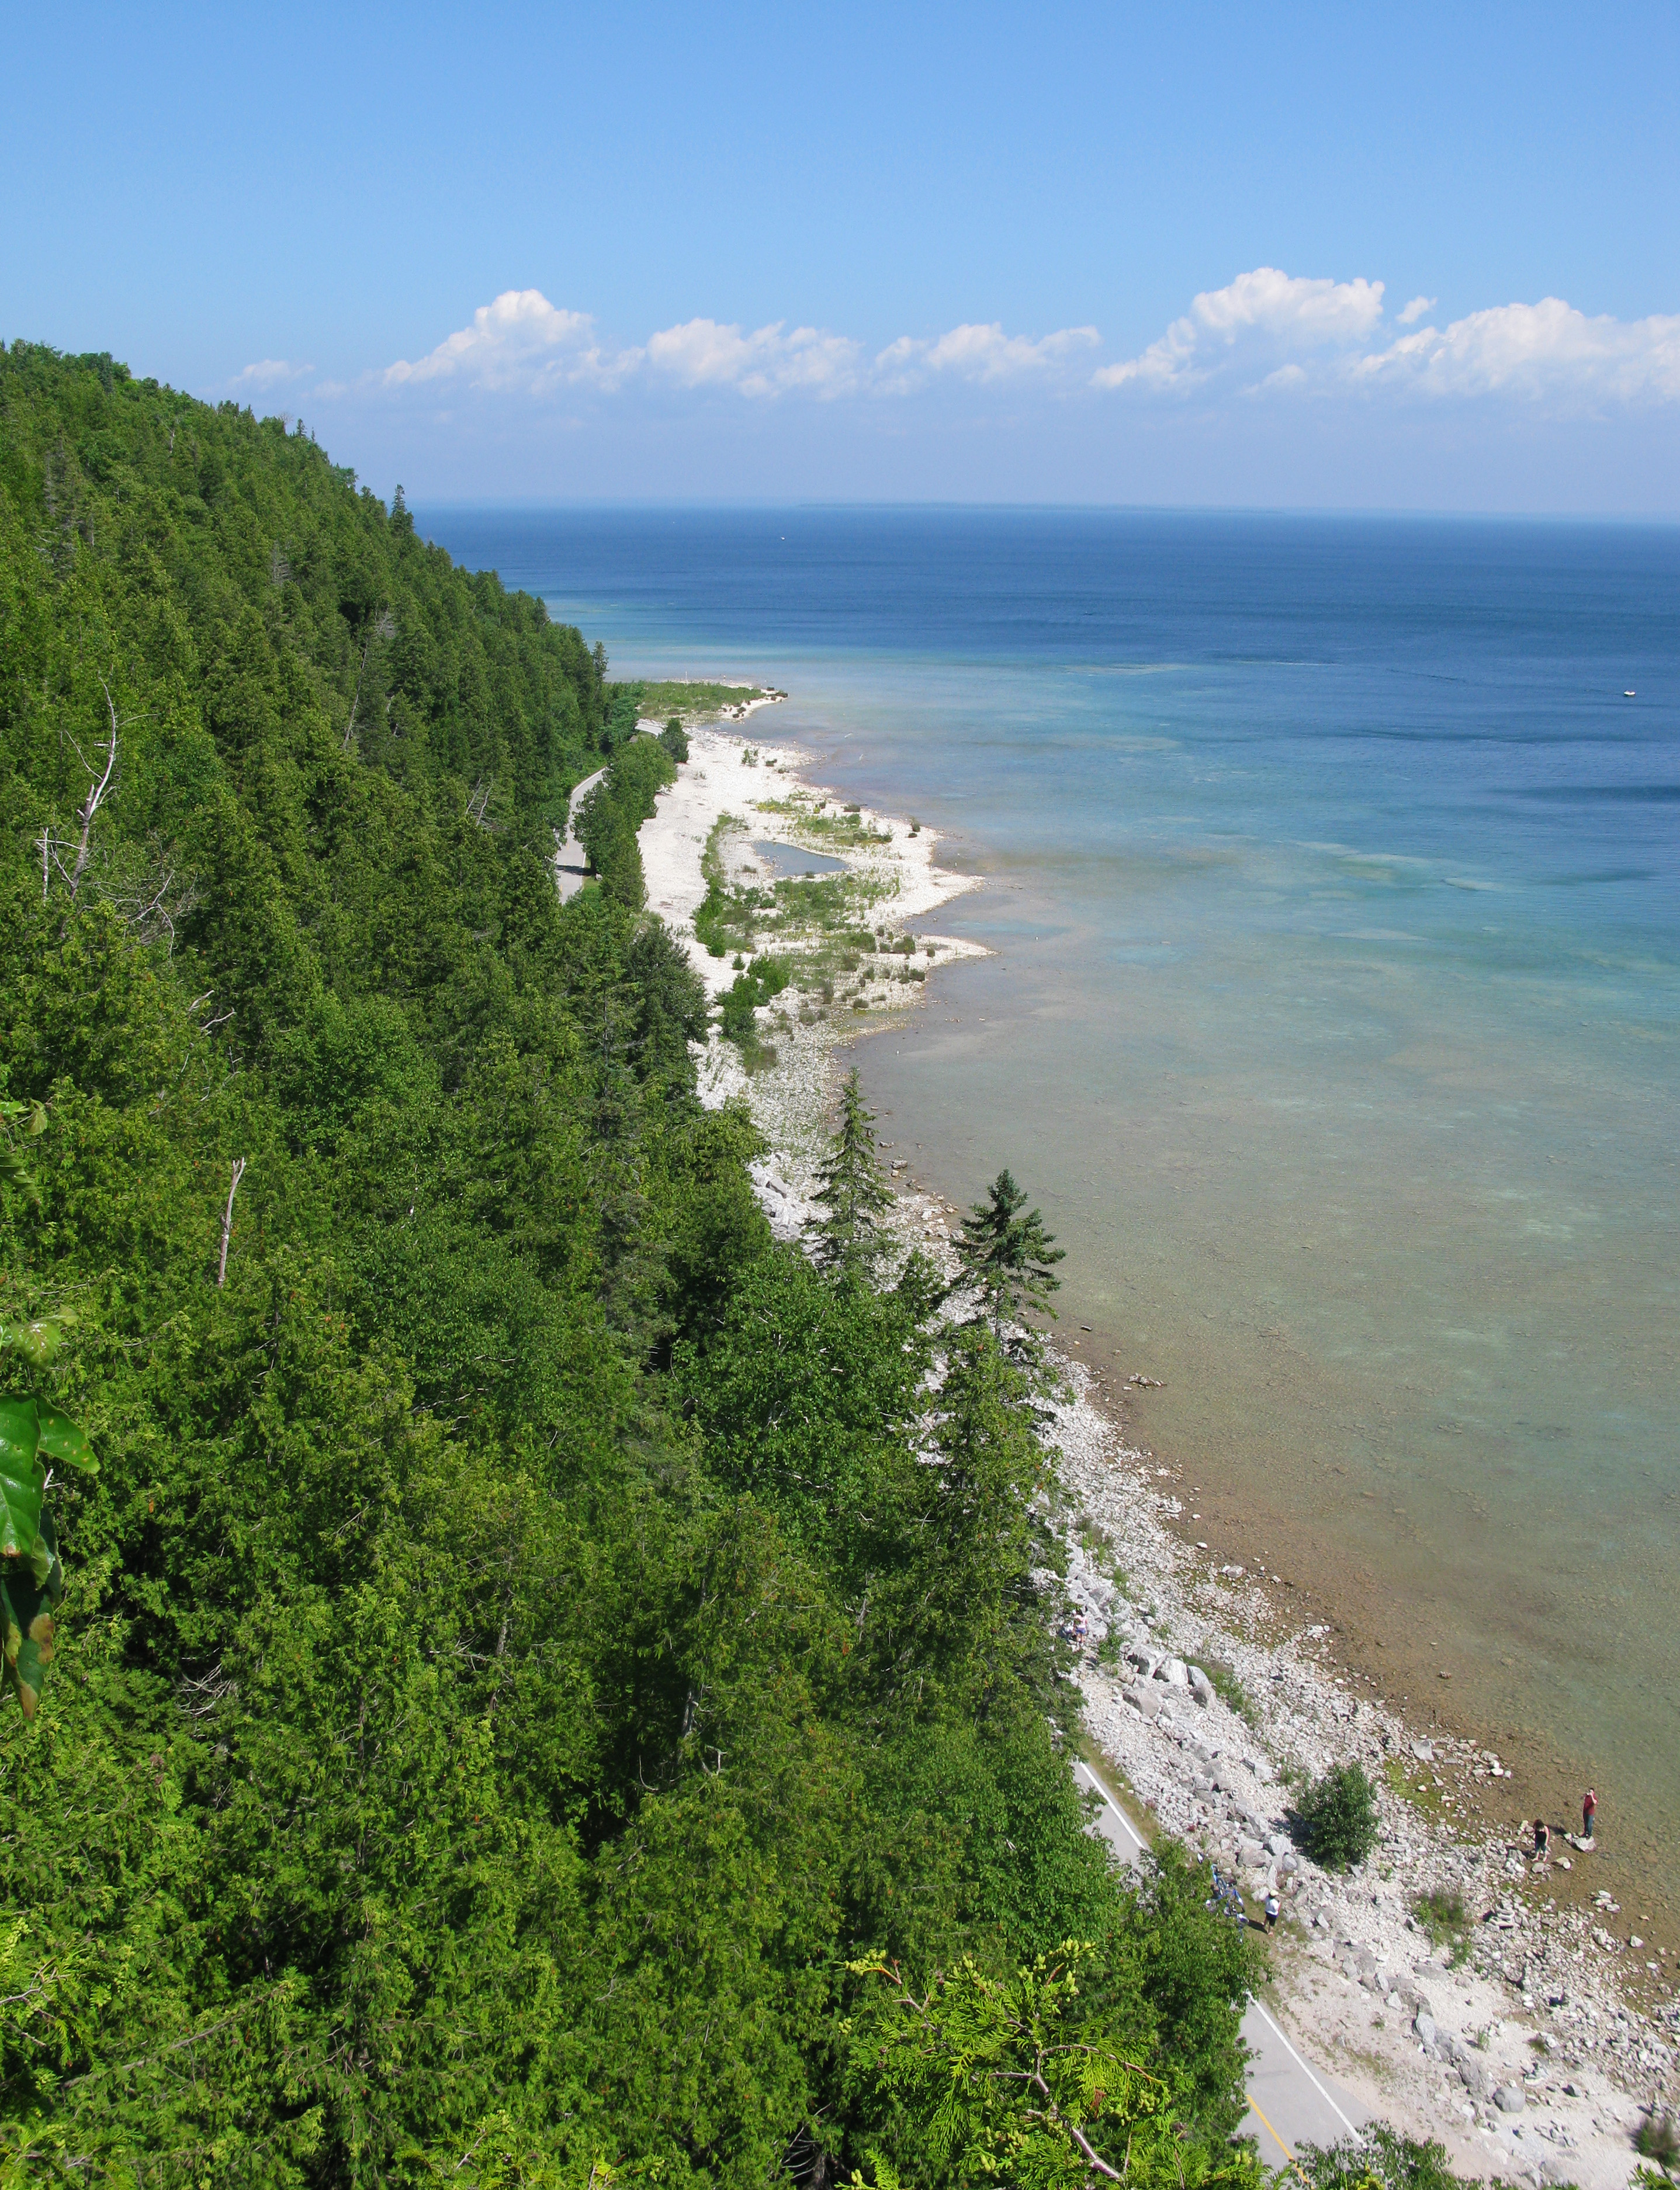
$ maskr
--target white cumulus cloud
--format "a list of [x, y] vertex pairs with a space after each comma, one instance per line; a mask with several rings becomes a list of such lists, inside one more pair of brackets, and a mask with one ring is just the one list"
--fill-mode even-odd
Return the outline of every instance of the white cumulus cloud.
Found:
[[964, 323], [933, 339], [902, 337], [880, 352], [875, 360], [874, 384], [883, 393], [905, 393], [936, 375], [949, 372], [970, 382], [988, 383], [1041, 373], [1099, 343], [1098, 331], [1090, 326], [1060, 330], [1040, 338], [1006, 335], [1000, 322], [985, 324]]
[[541, 393], [553, 388], [582, 383], [610, 387], [635, 366], [640, 354], [633, 351], [609, 357], [599, 348], [591, 315], [555, 307], [538, 289], [507, 290], [474, 312], [471, 325], [452, 333], [425, 356], [415, 361], [400, 360], [386, 368], [381, 378], [388, 388], [453, 379], [488, 390]]
[[1415, 297], [1385, 326], [1382, 281], [1308, 280], [1262, 267], [1194, 300], [1189, 311], [1138, 357], [1095, 372], [1093, 385], [1172, 393], [1234, 387], [1247, 396], [1347, 394], [1356, 389], [1440, 399], [1509, 398], [1548, 402], [1553, 409], [1680, 400], [1680, 315], [1624, 321], [1605, 315], [1590, 317], [1558, 298], [1490, 307], [1439, 327], [1418, 324], [1435, 306], [1432, 297]]
[[[1628, 321], [1586, 315], [1558, 298], [1495, 306], [1437, 326], [1427, 319], [1436, 300], [1419, 295], [1385, 321], [1383, 281], [1303, 277], [1262, 266], [1194, 298], [1189, 310], [1137, 357], [1089, 369], [1100, 338], [1093, 326], [1070, 326], [1038, 337], [1007, 332], [1002, 321], [962, 323], [934, 337], [904, 336], [871, 354], [860, 339], [828, 329], [779, 321], [752, 329], [702, 315], [651, 333], [644, 343], [615, 351], [604, 347], [590, 315], [555, 306], [538, 288], [506, 290], [426, 355], [364, 377], [363, 391], [454, 387], [522, 399], [582, 389], [606, 394], [639, 382], [686, 390], [728, 389], [747, 400], [899, 398], [953, 380], [983, 388], [1128, 389], [1135, 400], [1236, 394], [1257, 401], [1348, 397], [1525, 400], [1560, 409], [1680, 400], [1680, 315]], [[236, 392], [267, 390], [314, 370], [271, 358], [247, 366], [231, 385]], [[339, 383], [320, 383], [317, 400], [351, 393]]]
[[1274, 268], [1262, 267], [1240, 275], [1225, 287], [1197, 294], [1189, 311], [1138, 357], [1098, 370], [1093, 379], [1098, 388], [1114, 389], [1132, 383], [1159, 389], [1190, 386], [1204, 381], [1236, 349], [1288, 353], [1360, 343], [1381, 321], [1384, 283], [1359, 278], [1348, 282], [1291, 276]]
[[1515, 395], [1531, 399], [1554, 398], [1577, 404], [1605, 401], [1625, 404], [1680, 400], [1680, 315], [1655, 315], [1626, 322], [1608, 315], [1589, 316], [1556, 297], [1533, 304], [1513, 304], [1474, 312], [1439, 331], [1431, 325], [1407, 335], [1359, 361], [1359, 377], [1375, 384], [1397, 384], [1437, 396]]
[[229, 383], [230, 392], [261, 394], [274, 387], [304, 376], [315, 370], [313, 365], [275, 359], [266, 359], [247, 366]]
[[862, 345], [853, 339], [805, 326], [786, 332], [782, 321], [744, 334], [740, 326], [698, 318], [652, 334], [644, 347], [647, 365], [686, 387], [729, 386], [749, 396], [767, 397], [797, 390], [826, 398], [852, 392], [858, 384]]

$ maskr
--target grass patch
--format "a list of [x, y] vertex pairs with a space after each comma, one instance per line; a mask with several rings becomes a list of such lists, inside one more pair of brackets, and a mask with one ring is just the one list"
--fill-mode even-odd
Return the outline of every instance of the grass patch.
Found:
[[640, 686], [637, 701], [641, 716], [663, 721], [673, 716], [687, 719], [718, 712], [725, 706], [743, 705], [764, 695], [765, 688], [727, 685], [722, 684], [676, 680], [645, 683]]
[[1653, 2109], [1641, 2123], [1633, 2138], [1634, 2147], [1643, 2158], [1654, 2161], [1668, 2175], [1680, 2169], [1680, 2130], [1671, 2111], [1659, 2114]]
[[891, 843], [891, 831], [870, 826], [858, 811], [843, 809], [831, 814], [809, 796], [796, 794], [786, 798], [757, 802], [757, 810], [791, 823], [803, 834], [844, 848], [860, 848]]
[[1259, 1722], [1255, 1705], [1234, 1670], [1222, 1661], [1206, 1659], [1202, 1665], [1216, 1694], [1234, 1711], [1251, 1726], [1257, 1728]]
[[1382, 1767], [1384, 1781], [1393, 1793], [1412, 1806], [1433, 1824], [1443, 1824], [1451, 1823], [1445, 1801], [1445, 1789], [1435, 1787], [1426, 1767], [1420, 1767], [1416, 1779], [1410, 1775], [1405, 1761], [1399, 1756], [1390, 1756]]
[[1450, 1966], [1456, 1966], [1468, 1957], [1473, 1926], [1461, 1892], [1436, 1889], [1415, 1898], [1411, 1904], [1412, 1915], [1436, 1949], [1449, 1944], [1451, 1949]]

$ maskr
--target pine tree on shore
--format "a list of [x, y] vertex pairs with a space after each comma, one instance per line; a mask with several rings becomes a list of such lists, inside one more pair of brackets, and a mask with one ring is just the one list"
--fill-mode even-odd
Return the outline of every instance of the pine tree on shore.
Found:
[[826, 1213], [814, 1227], [815, 1262], [826, 1274], [871, 1279], [888, 1246], [879, 1229], [879, 1219], [894, 1199], [874, 1147], [873, 1117], [863, 1106], [858, 1073], [854, 1068], [843, 1087], [840, 1121], [820, 1171], [815, 1200]]
[[1041, 1358], [1041, 1337], [1024, 1320], [1030, 1313], [1056, 1318], [1048, 1296], [1061, 1287], [1053, 1267], [1065, 1257], [1065, 1251], [1054, 1246], [1037, 1208], [1022, 1215], [1027, 1196], [1006, 1167], [992, 1183], [988, 1200], [973, 1206], [956, 1246], [963, 1274], [959, 1283], [973, 1288], [979, 1296], [975, 1319], [989, 1323], [1000, 1343], [1019, 1364], [1036, 1366]]

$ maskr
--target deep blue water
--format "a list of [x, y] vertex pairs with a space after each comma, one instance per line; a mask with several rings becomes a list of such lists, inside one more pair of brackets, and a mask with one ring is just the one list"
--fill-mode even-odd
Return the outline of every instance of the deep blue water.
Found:
[[1453, 1661], [1459, 1698], [1543, 1768], [1615, 1779], [1648, 1825], [1680, 1801], [1680, 1665], [1671, 1579], [1680, 1552], [1680, 1303], [1676, 1166], [1680, 1013], [1680, 530], [1655, 528], [1163, 513], [845, 511], [435, 512], [422, 521], [454, 555], [537, 593], [609, 648], [615, 673], [725, 675], [786, 686], [792, 701], [754, 725], [813, 750], [822, 780], [929, 824], [985, 886], [939, 916], [996, 955], [936, 984], [916, 1033], [865, 1049], [866, 1082], [934, 1183], [965, 1194], [1008, 1160], [1070, 1246], [1067, 1298], [1102, 1347], [1166, 1378], [1139, 1431], [1194, 1468], [1216, 1526], [1337, 1575], [1403, 1666]]

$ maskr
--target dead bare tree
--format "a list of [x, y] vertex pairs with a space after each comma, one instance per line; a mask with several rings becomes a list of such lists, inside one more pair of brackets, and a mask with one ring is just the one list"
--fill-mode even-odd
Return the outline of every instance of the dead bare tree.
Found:
[[230, 1189], [222, 1223], [218, 1283], [219, 1288], [224, 1288], [232, 1225], [235, 1196], [247, 1166], [247, 1160], [241, 1158], [233, 1160]]
[[74, 902], [89, 860], [94, 822], [111, 787], [117, 758], [121, 723], [107, 684], [99, 679], [109, 713], [110, 734], [102, 770], [88, 761], [72, 735], [64, 733], [89, 779], [89, 791], [77, 817], [80, 830], [72, 865], [67, 869], [59, 853], [70, 850], [71, 840], [54, 837], [50, 822], [44, 824], [40, 843], [43, 856], [43, 902], [48, 892], [51, 868], [56, 866]]

